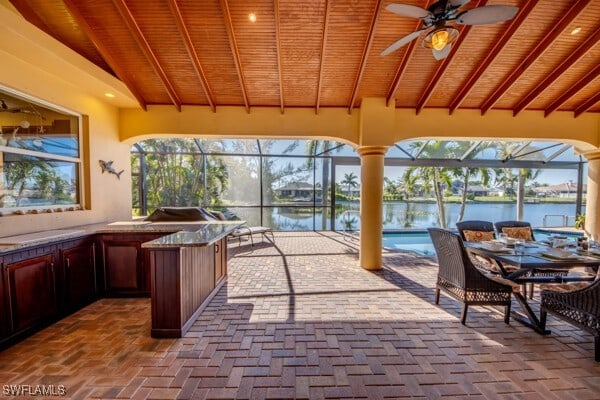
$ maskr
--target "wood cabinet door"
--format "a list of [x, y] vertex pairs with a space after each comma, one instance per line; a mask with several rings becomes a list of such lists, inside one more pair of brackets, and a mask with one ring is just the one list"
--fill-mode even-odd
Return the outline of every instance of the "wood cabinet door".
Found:
[[106, 291], [110, 294], [118, 294], [135, 293], [144, 292], [145, 278], [142, 266], [142, 256], [141, 241], [137, 240], [104, 240], [102, 241]]
[[5, 287], [5, 269], [1, 267], [2, 263], [0, 261], [0, 338], [3, 338], [7, 336], [9, 332], [9, 315], [10, 311], [9, 306], [8, 293]]
[[56, 278], [54, 271], [54, 258], [52, 254], [44, 255], [5, 265], [7, 277], [10, 303], [12, 330], [17, 332], [53, 318], [57, 315]]
[[142, 248], [142, 243], [150, 241], [163, 236], [169, 233], [137, 234], [105, 234], [101, 239], [103, 267], [104, 271], [105, 289], [109, 296], [150, 296], [150, 266], [149, 253], [148, 249]]
[[96, 269], [95, 256], [95, 246], [93, 242], [86, 242], [75, 247], [64, 249], [61, 252], [65, 280], [64, 284], [66, 308], [70, 310], [76, 309], [88, 303], [96, 298], [97, 294]]

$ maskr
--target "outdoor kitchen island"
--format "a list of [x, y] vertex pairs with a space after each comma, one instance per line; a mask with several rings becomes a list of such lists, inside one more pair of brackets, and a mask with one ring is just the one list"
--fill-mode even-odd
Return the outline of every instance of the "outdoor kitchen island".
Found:
[[158, 338], [176, 338], [184, 336], [199, 314], [223, 284], [227, 273], [227, 235], [241, 225], [241, 223], [217, 223], [207, 224], [195, 231], [181, 231], [141, 244], [150, 251], [151, 311], [151, 336]]

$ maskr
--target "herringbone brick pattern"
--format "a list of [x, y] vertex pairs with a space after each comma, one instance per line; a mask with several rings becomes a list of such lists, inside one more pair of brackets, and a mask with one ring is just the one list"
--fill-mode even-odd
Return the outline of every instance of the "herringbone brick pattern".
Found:
[[105, 299], [95, 303], [26, 340], [0, 353], [0, 383], [5, 384], [64, 384], [69, 398], [196, 399], [314, 399], [363, 398], [368, 399], [432, 398], [517, 399], [600, 399], [600, 366], [592, 360], [592, 336], [550, 317], [551, 336], [543, 337], [514, 321], [505, 326], [500, 310], [489, 307], [471, 307], [466, 326], [459, 324], [460, 304], [443, 295], [439, 307], [433, 304], [433, 290], [437, 269], [435, 261], [406, 253], [384, 253], [385, 269], [374, 273], [359, 268], [356, 246], [335, 233], [291, 232], [276, 234], [276, 247], [266, 241], [230, 243], [229, 280], [206, 308], [185, 338], [177, 340], [150, 339], [149, 299]]

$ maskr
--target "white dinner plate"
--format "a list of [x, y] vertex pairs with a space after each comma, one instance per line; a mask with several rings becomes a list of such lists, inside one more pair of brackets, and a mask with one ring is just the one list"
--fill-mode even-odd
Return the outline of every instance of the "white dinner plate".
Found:
[[481, 244], [480, 247], [485, 250], [488, 251], [495, 253], [503, 253], [512, 251], [509, 248], [505, 247], [497, 248], [493, 248], [484, 244]]
[[543, 251], [542, 255], [546, 257], [558, 260], [574, 260], [582, 258], [578, 255], [573, 253], [565, 254], [560, 254], [544, 252]]

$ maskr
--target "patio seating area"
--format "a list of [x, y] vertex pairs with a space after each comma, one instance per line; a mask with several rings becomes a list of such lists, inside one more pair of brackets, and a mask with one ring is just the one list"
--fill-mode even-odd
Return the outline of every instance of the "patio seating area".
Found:
[[[295, 398], [304, 399], [335, 398], [468, 398], [592, 399], [600, 392], [600, 365], [592, 358], [594, 336], [548, 314], [547, 327], [553, 332], [545, 337], [512, 320], [504, 324], [504, 307], [472, 306], [465, 326], [460, 323], [461, 303], [443, 294], [438, 305], [433, 304], [438, 267], [435, 259], [406, 252], [383, 252], [384, 269], [372, 273], [359, 267], [356, 245], [334, 232], [275, 232], [276, 242], [229, 243], [229, 279], [183, 339], [151, 339], [150, 334], [150, 299], [102, 299], [4, 351], [0, 364], [0, 380], [7, 384], [65, 384], [68, 398], [133, 398], [137, 399], [212, 398]], [[540, 295], [530, 302], [538, 314]]]

